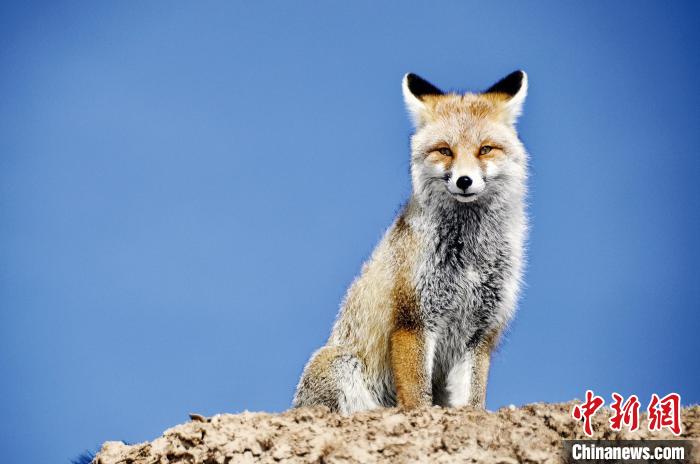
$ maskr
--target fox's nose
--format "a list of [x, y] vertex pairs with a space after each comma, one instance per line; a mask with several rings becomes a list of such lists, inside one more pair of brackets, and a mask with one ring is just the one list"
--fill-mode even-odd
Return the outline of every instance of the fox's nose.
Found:
[[471, 186], [473, 182], [471, 178], [468, 176], [460, 176], [456, 181], [456, 186], [460, 189], [465, 191]]

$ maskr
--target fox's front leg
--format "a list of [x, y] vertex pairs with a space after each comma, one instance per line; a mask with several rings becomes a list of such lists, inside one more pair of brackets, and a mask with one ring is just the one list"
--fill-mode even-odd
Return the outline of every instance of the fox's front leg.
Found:
[[491, 354], [498, 340], [498, 330], [483, 338], [475, 347], [467, 351], [449, 372], [447, 379], [447, 386], [449, 405], [455, 407], [467, 405], [479, 408], [485, 408], [486, 394]]
[[432, 392], [430, 367], [432, 363], [430, 359], [432, 349], [430, 340], [422, 329], [415, 328], [399, 328], [394, 330], [391, 336], [391, 365], [397, 396], [398, 407], [409, 409], [432, 404]]

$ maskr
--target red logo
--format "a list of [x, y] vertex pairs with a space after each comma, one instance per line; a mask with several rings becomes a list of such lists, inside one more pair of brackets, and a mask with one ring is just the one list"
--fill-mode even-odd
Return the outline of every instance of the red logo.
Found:
[[615, 414], [609, 420], [611, 429], [615, 431], [620, 431], [623, 425], [629, 428], [630, 431], [636, 431], [639, 427], [639, 413], [640, 403], [636, 395], [632, 395], [623, 403], [623, 397], [617, 393], [613, 393], [612, 396], [614, 401], [610, 404]]
[[[676, 435], [681, 435], [681, 422], [680, 395], [676, 393], [671, 393], [661, 398], [656, 394], [652, 394], [650, 402], [647, 408], [648, 416], [648, 422], [647, 426], [649, 431], [659, 431], [666, 428]], [[626, 399], [617, 393], [612, 393], [613, 400], [610, 404], [613, 414], [609, 420], [610, 430], [619, 431], [625, 426], [631, 431], [639, 430], [640, 424], [640, 402], [637, 395], [632, 395]], [[591, 390], [587, 390], [585, 400], [582, 404], [573, 406], [572, 417], [578, 421], [583, 420], [583, 430], [586, 435], [593, 436], [591, 418], [604, 404], [603, 398], [594, 394]]]
[[675, 393], [671, 393], [660, 399], [657, 394], [653, 394], [647, 409], [649, 417], [649, 431], [660, 430], [667, 427], [674, 435], [680, 435], [681, 431], [680, 420], [680, 395]]
[[591, 390], [586, 390], [586, 401], [581, 405], [576, 405], [572, 412], [573, 418], [580, 421], [583, 417], [584, 425], [584, 433], [589, 436], [592, 436], [591, 418], [599, 408], [603, 406], [604, 402], [603, 398], [599, 396], [595, 396]]

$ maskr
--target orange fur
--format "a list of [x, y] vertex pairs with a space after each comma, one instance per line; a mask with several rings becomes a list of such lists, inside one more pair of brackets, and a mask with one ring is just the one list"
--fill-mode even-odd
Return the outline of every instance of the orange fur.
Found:
[[424, 369], [425, 359], [425, 352], [423, 332], [423, 323], [421, 319], [418, 299], [415, 290], [410, 282], [411, 256], [406, 253], [410, 248], [405, 246], [415, 239], [411, 229], [402, 216], [396, 224], [393, 240], [403, 240], [403, 246], [396, 249], [402, 251], [396, 257], [398, 264], [397, 274], [391, 296], [393, 308], [393, 328], [390, 344], [391, 367], [396, 388], [398, 406], [409, 409], [430, 403], [429, 381], [426, 377]]
[[397, 329], [391, 335], [391, 363], [396, 389], [398, 406], [407, 409], [431, 404], [428, 381], [423, 368], [425, 353], [422, 331], [415, 329]]

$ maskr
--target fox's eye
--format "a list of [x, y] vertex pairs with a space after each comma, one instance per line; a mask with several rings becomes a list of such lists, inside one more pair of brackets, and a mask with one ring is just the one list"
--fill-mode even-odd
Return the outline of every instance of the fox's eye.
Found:
[[492, 151], [493, 147], [486, 145], [480, 148], [479, 154], [481, 155], [485, 155]]
[[443, 155], [446, 156], [452, 156], [453, 153], [452, 152], [450, 148], [444, 147], [442, 147], [437, 150]]

